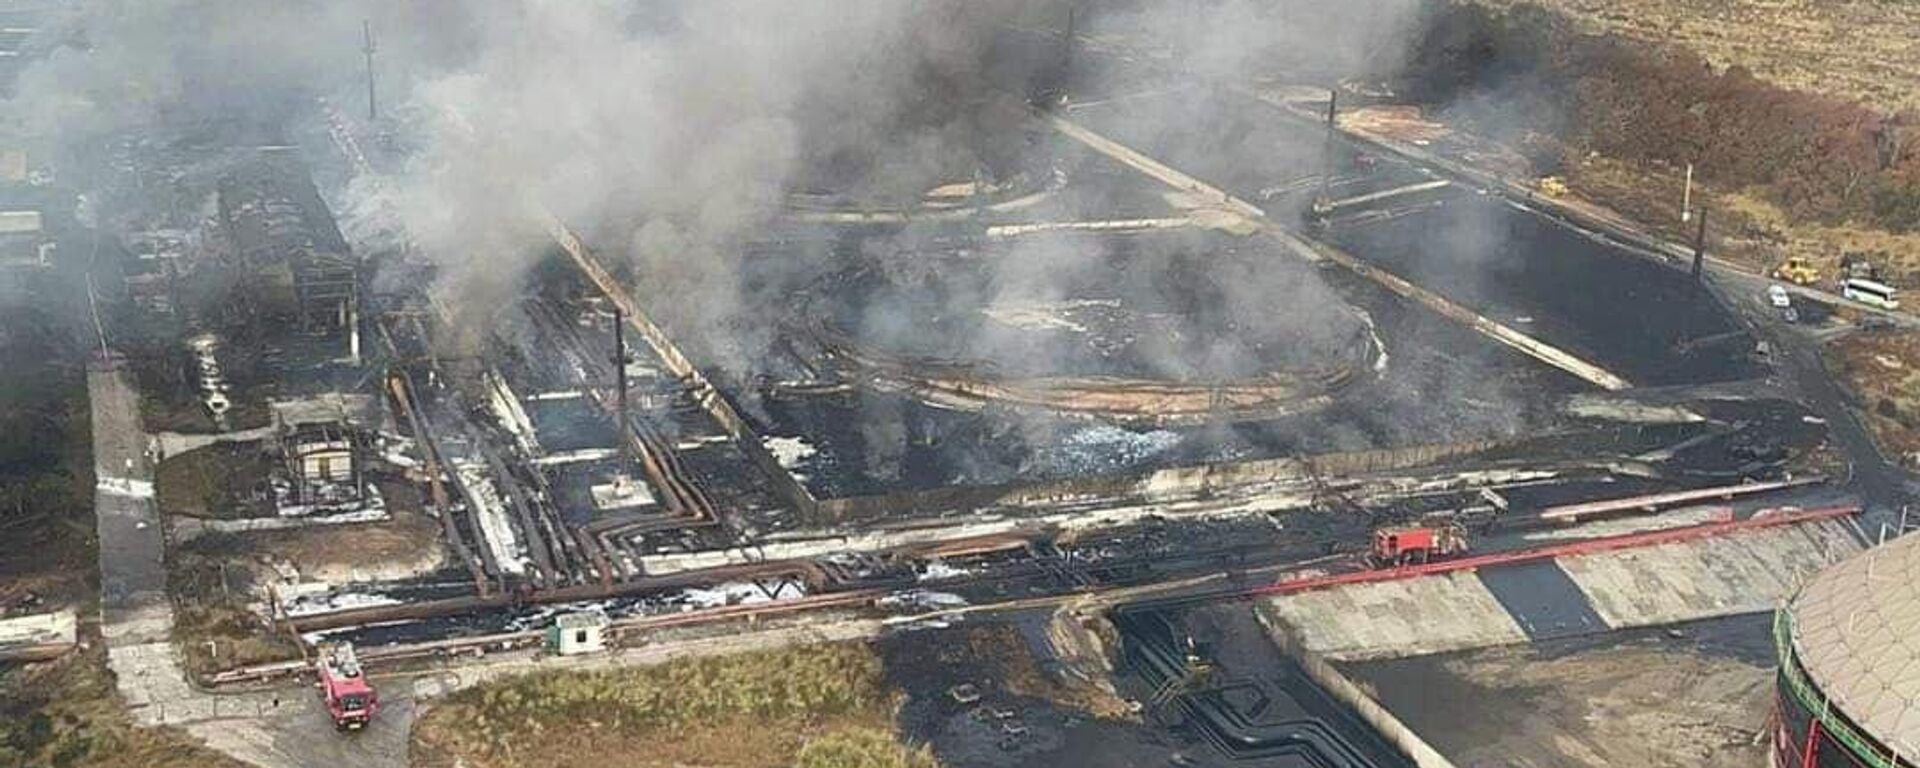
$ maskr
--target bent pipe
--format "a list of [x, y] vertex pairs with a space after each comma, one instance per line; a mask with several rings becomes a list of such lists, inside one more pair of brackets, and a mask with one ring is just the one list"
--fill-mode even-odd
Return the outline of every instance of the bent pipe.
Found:
[[[1208, 742], [1233, 759], [1293, 756], [1323, 768], [1385, 768], [1324, 722], [1317, 719], [1303, 718], [1268, 724], [1254, 723], [1219, 699], [1219, 695], [1230, 688], [1180, 694], [1173, 700]], [[1122, 634], [1125, 657], [1132, 662], [1143, 680], [1156, 690], [1178, 675], [1185, 657], [1172, 640], [1174, 630], [1164, 613], [1123, 608], [1114, 611], [1113, 622]], [[1314, 691], [1325, 700], [1325, 693]]]

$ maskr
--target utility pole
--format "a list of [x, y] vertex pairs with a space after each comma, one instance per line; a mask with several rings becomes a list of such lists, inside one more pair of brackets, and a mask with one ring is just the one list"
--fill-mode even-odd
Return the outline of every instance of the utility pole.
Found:
[[971, 201], [974, 211], [974, 222], [982, 235], [987, 225], [988, 201], [988, 175], [985, 165], [981, 163], [976, 165], [972, 177]]
[[1691, 192], [1693, 185], [1694, 167], [1693, 163], [1688, 163], [1686, 168], [1681, 221], [1684, 223], [1689, 221], [1692, 215], [1691, 198]]
[[1059, 92], [1058, 102], [1065, 103], [1067, 99], [1073, 70], [1077, 30], [1077, 6], [1070, 2], [1067, 11], [1066, 24], [1062, 40], [1062, 55], [1060, 69], [1057, 75], [1059, 79], [1055, 86]]
[[628, 415], [627, 350], [624, 339], [624, 330], [625, 320], [624, 313], [617, 305], [614, 310], [614, 329], [615, 349], [613, 361], [616, 370], [617, 404], [616, 420], [618, 440], [622, 462], [619, 474], [624, 475], [634, 464], [634, 458], [630, 444], [632, 436]]
[[1707, 210], [1703, 207], [1699, 212], [1694, 248], [1694, 255], [1691, 272], [1692, 276], [1697, 280], [1702, 276], [1705, 251], [1707, 220]]
[[369, 121], [377, 120], [377, 106], [374, 67], [374, 56], [376, 49], [371, 30], [370, 20], [363, 19], [363, 51], [365, 58], [365, 68], [367, 99], [367, 108]]
[[1329, 89], [1329, 99], [1325, 140], [1323, 150], [1323, 164], [1318, 193], [1312, 205], [1313, 213], [1317, 216], [1331, 212], [1330, 183], [1334, 170], [1334, 155], [1336, 148], [1337, 124], [1337, 109], [1338, 93], [1337, 89]]

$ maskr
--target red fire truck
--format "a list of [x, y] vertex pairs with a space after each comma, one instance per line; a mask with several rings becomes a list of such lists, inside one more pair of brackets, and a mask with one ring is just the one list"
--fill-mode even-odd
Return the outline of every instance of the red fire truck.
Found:
[[321, 643], [315, 664], [324, 704], [337, 729], [342, 731], [357, 730], [367, 725], [378, 709], [378, 698], [375, 690], [368, 681], [350, 643]]
[[1392, 567], [1426, 562], [1455, 556], [1466, 552], [1468, 547], [1466, 533], [1462, 527], [1452, 524], [1428, 526], [1411, 526], [1383, 528], [1374, 530], [1369, 559], [1374, 567]]

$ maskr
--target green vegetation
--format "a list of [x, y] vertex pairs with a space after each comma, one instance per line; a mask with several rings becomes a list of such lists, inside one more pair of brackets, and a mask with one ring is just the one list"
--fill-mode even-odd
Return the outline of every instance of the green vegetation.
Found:
[[1904, 233], [1911, 232], [1920, 232], [1920, 183], [1901, 185], [1891, 181], [1882, 183], [1874, 193], [1874, 211], [1876, 218], [1885, 223], [1892, 231]]
[[169, 457], [156, 466], [156, 493], [160, 508], [168, 515], [237, 519], [272, 515], [272, 504], [262, 486], [273, 465], [268, 454], [258, 443], [222, 443], [208, 446]]
[[197, 745], [173, 729], [134, 728], [115, 693], [111, 675], [106, 671], [104, 647], [96, 643], [91, 650], [73, 653], [53, 662], [9, 668], [0, 665], [0, 766], [49, 766], [56, 768], [222, 768], [241, 764]]
[[87, 576], [93, 572], [91, 493], [92, 482], [84, 376], [76, 344], [56, 315], [28, 305], [0, 305], [0, 361], [22, 361], [0, 376], [0, 609], [31, 592], [50, 606], [77, 600], [87, 592]]
[[1836, 378], [1850, 390], [1861, 416], [1881, 449], [1891, 460], [1909, 467], [1920, 467], [1920, 333], [1893, 333], [1860, 334], [1835, 341], [1826, 348], [1826, 363]]
[[[91, 499], [92, 478], [84, 368], [85, 350], [54, 313], [32, 306], [15, 304], [0, 308], [0, 360], [19, 361], [0, 376], [0, 608], [31, 591], [49, 608], [74, 604], [83, 616], [91, 613], [93, 575], [97, 572]], [[104, 646], [93, 636], [88, 647], [47, 663], [0, 666], [0, 766], [51, 766], [55, 768], [194, 768], [238, 765], [169, 729], [137, 729], [126, 715], [105, 665]]]
[[807, 743], [799, 752], [795, 765], [799, 768], [933, 768], [938, 764], [926, 749], [910, 750], [904, 747], [888, 732], [866, 728], [850, 728], [845, 730], [829, 733]]
[[806, 766], [810, 768], [928, 768], [935, 764], [927, 751], [904, 748], [895, 738], [891, 719], [902, 695], [885, 685], [880, 660], [865, 644], [843, 643], [684, 661], [654, 667], [539, 673], [457, 693], [431, 710], [416, 729], [416, 756], [429, 765], [573, 765], [605, 763], [616, 754], [624, 764], [696, 764], [710, 766]]

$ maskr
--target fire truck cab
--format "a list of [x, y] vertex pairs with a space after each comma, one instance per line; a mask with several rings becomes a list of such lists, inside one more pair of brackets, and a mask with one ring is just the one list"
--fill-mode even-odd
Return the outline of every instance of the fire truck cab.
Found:
[[319, 648], [316, 668], [324, 704], [337, 729], [343, 731], [357, 730], [367, 725], [378, 709], [378, 698], [375, 690], [367, 680], [351, 644], [342, 642], [322, 644]]
[[1374, 530], [1369, 556], [1375, 567], [1389, 567], [1429, 562], [1433, 559], [1451, 557], [1465, 552], [1467, 548], [1466, 532], [1459, 525], [1450, 525], [1389, 527]]

